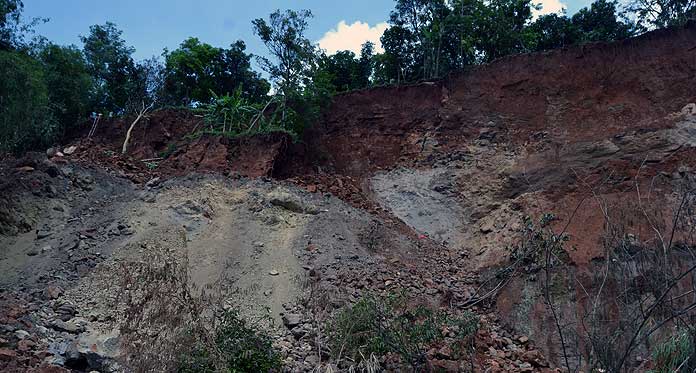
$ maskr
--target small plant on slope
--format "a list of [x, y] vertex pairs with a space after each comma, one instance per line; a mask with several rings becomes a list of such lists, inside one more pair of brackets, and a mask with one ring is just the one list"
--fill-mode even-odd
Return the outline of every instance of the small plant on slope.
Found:
[[435, 311], [423, 306], [418, 306], [412, 309], [408, 307], [403, 296], [393, 295], [383, 298], [368, 294], [353, 305], [346, 308], [335, 317], [329, 333], [334, 357], [339, 360], [344, 357], [356, 363], [375, 355], [379, 356], [389, 353], [399, 354], [403, 361], [417, 370], [426, 364], [426, 350], [432, 344], [444, 340], [443, 328], [456, 331], [457, 339], [461, 341], [475, 334], [478, 327], [478, 320], [475, 315], [468, 312], [459, 317], [453, 317], [441, 311]]

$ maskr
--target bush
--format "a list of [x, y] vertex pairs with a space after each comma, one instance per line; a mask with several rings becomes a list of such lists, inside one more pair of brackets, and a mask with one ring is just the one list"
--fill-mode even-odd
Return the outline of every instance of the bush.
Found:
[[374, 355], [380, 356], [389, 353], [396, 353], [416, 370], [426, 362], [426, 352], [429, 345], [444, 340], [443, 328], [455, 331], [458, 342], [456, 352], [463, 352], [461, 348], [467, 338], [474, 335], [478, 327], [478, 319], [474, 314], [467, 312], [457, 318], [440, 311], [434, 311], [421, 305], [410, 310], [403, 296], [391, 295], [383, 299], [369, 294], [338, 314], [333, 321], [329, 334], [334, 358], [339, 359], [346, 357], [358, 363]]
[[234, 310], [230, 310], [223, 313], [216, 331], [215, 344], [213, 348], [202, 346], [195, 348], [189, 355], [182, 357], [179, 364], [178, 371], [184, 373], [221, 371], [232, 372], [276, 372], [281, 370], [282, 362], [278, 353], [273, 347], [271, 337], [260, 331], [259, 323], [250, 323], [244, 319]]

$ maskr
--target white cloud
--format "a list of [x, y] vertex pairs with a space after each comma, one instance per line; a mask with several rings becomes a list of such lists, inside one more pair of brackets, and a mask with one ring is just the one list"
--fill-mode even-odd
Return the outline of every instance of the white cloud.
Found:
[[540, 0], [539, 4], [543, 7], [539, 10], [532, 10], [533, 18], [535, 19], [541, 15], [550, 14], [552, 13], [561, 14], [563, 10], [567, 8], [566, 5], [559, 0]]
[[319, 47], [325, 50], [329, 54], [333, 54], [338, 51], [347, 50], [353, 51], [354, 53], [359, 54], [362, 46], [366, 41], [370, 41], [375, 44], [375, 52], [379, 53], [383, 52], [380, 40], [380, 38], [389, 25], [385, 22], [379, 23], [371, 27], [366, 23], [357, 21], [349, 25], [342, 19], [335, 28], [325, 33], [323, 37], [318, 41]]

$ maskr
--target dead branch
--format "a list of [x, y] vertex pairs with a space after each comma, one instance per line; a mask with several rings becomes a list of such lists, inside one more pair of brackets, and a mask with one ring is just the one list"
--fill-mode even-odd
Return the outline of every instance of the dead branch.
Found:
[[264, 113], [266, 110], [274, 100], [276, 98], [271, 98], [264, 107], [258, 114], [252, 122], [249, 127], [248, 130], [249, 131], [253, 128], [256, 123], [264, 114]]
[[142, 108], [135, 119], [130, 126], [127, 132], [125, 140], [122, 147], [122, 154], [126, 154], [127, 150], [128, 143], [129, 143], [132, 131], [141, 118], [154, 106], [154, 103], [152, 103], [146, 107], [144, 100], [142, 103]]

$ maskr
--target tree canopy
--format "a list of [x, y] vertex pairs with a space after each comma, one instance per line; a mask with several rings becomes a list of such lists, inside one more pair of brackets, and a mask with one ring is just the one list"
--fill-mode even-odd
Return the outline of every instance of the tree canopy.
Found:
[[214, 47], [193, 37], [182, 42], [179, 48], [173, 51], [164, 53], [165, 67], [164, 95], [170, 104], [188, 104], [192, 102], [209, 102], [215, 94], [228, 94], [233, 92], [241, 85], [243, 95], [254, 101], [261, 101], [268, 92], [270, 87], [267, 81], [251, 68], [252, 55], [245, 53], [246, 45], [242, 40], [234, 43], [227, 49]]

